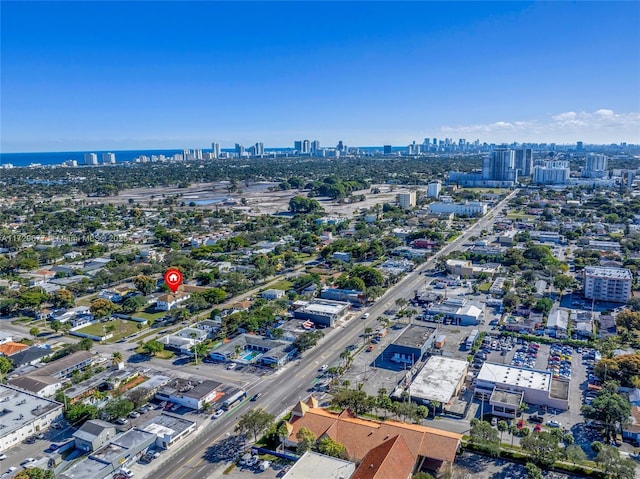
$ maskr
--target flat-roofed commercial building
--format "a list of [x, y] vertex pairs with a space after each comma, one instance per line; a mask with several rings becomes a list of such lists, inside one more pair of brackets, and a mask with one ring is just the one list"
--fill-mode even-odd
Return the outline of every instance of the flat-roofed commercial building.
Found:
[[608, 302], [625, 303], [629, 300], [631, 292], [632, 278], [631, 270], [624, 268], [603, 267], [593, 266], [587, 266], [584, 270], [584, 294], [585, 298]]
[[[493, 397], [494, 404], [504, 407], [509, 405], [512, 401], [507, 400], [513, 397], [498, 394], [494, 396], [495, 392], [499, 391], [522, 394], [521, 400], [529, 404], [545, 406], [563, 410], [568, 409], [568, 390], [569, 382], [561, 379], [554, 379], [550, 371], [537, 370], [487, 362], [485, 362], [479, 372], [474, 384], [474, 392], [476, 396], [489, 400]], [[505, 411], [497, 410], [496, 415], [505, 415]]]
[[422, 356], [433, 346], [437, 333], [437, 329], [418, 325], [410, 325], [385, 349], [385, 355], [389, 356], [391, 361], [399, 363], [413, 364], [421, 360]]
[[294, 311], [294, 317], [298, 319], [310, 320], [317, 325], [329, 326], [333, 326], [337, 320], [345, 316], [349, 310], [350, 304], [345, 302], [341, 302], [328, 300], [315, 300], [311, 302], [304, 302], [299, 308]]
[[428, 404], [435, 400], [443, 405], [448, 404], [451, 400], [457, 396], [465, 381], [470, 363], [466, 361], [448, 358], [441, 356], [431, 356], [418, 374], [412, 382], [410, 387], [411, 399]]
[[7, 450], [34, 434], [47, 430], [53, 421], [61, 418], [63, 405], [55, 401], [43, 398], [13, 386], [0, 384], [0, 452]]

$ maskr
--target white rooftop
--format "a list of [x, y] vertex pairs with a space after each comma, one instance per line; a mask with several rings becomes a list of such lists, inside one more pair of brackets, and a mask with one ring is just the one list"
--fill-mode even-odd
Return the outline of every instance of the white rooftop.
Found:
[[477, 381], [481, 381], [508, 386], [517, 386], [521, 388], [535, 389], [549, 392], [551, 383], [551, 373], [546, 371], [536, 370], [500, 364], [485, 362], [479, 372], [477, 377]]
[[425, 365], [415, 378], [411, 385], [411, 396], [425, 400], [436, 401], [445, 404], [449, 402], [456, 392], [456, 388], [460, 382], [461, 378], [466, 377], [469, 363], [465, 361], [438, 356], [431, 356], [428, 360]]
[[613, 279], [632, 279], [631, 270], [624, 268], [601, 267], [595, 266], [585, 266], [585, 272], [586, 276], [602, 278]]
[[307, 451], [293, 466], [283, 477], [283, 479], [347, 479], [353, 474], [356, 468], [355, 463], [310, 451]]
[[328, 315], [337, 314], [345, 308], [349, 306], [349, 303], [326, 300], [320, 301], [314, 301], [304, 306], [301, 310], [305, 311], [310, 312]]

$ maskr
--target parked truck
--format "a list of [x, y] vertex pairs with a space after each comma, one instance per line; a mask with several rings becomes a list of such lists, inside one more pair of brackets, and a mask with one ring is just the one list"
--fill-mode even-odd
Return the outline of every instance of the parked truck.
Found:
[[443, 335], [439, 335], [436, 339], [435, 346], [435, 348], [439, 349], [443, 348], [446, 341], [446, 335], [442, 334]]
[[240, 390], [230, 396], [224, 401], [223, 406], [224, 409], [227, 410], [234, 404], [239, 401], [245, 399], [247, 395], [245, 391], [244, 390]]

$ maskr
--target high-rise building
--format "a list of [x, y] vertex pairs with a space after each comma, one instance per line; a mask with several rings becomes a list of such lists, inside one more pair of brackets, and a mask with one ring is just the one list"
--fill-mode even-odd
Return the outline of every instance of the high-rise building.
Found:
[[115, 164], [116, 162], [116, 158], [114, 153], [108, 152], [110, 153], [103, 153], [102, 156], [102, 160], [103, 164]]
[[583, 177], [594, 178], [601, 178], [608, 175], [608, 156], [601, 154], [588, 154], [585, 160], [585, 166], [583, 172]]
[[428, 184], [427, 193], [427, 197], [432, 198], [438, 198], [440, 194], [442, 185], [440, 181], [436, 181]]
[[294, 143], [294, 149], [298, 154], [302, 153], [303, 143], [303, 141], [301, 140], [296, 140]]
[[523, 148], [515, 150], [515, 167], [519, 176], [527, 177], [531, 177], [533, 170], [533, 153], [531, 148]]
[[213, 158], [219, 158], [220, 156], [221, 149], [220, 148], [220, 143], [214, 142], [212, 144], [212, 150]]
[[337, 147], [336, 145], [336, 150], [339, 152], [345, 151], [346, 149], [346, 145], [344, 145], [342, 140], [341, 139], [338, 143]]
[[400, 193], [398, 196], [398, 202], [400, 207], [406, 210], [408, 210], [416, 206], [416, 191], [412, 191], [407, 193]]
[[244, 157], [245, 155], [245, 149], [244, 145], [236, 143], [235, 146], [235, 151], [239, 158], [240, 157]]
[[310, 141], [308, 140], [303, 140], [302, 145], [302, 154], [309, 154], [311, 150], [310, 147]]
[[93, 153], [89, 153], [84, 155], [84, 164], [87, 165], [97, 165], [98, 163], [97, 154]]
[[310, 152], [315, 155], [319, 154], [321, 149], [320, 146], [320, 142], [317, 140], [311, 141]]
[[632, 276], [630, 269], [608, 267], [590, 266], [586, 266], [583, 273], [584, 277], [584, 298], [601, 301], [621, 303], [625, 303], [629, 300], [631, 292]]
[[202, 150], [200, 149], [195, 149], [193, 152], [193, 156], [195, 160], [202, 160], [203, 158]]
[[515, 153], [513, 150], [505, 148], [496, 148], [483, 160], [482, 179], [484, 180], [504, 182], [517, 182], [517, 172], [515, 168]]
[[392, 152], [392, 145], [384, 145], [383, 148], [383, 154], [386, 155], [390, 155]]
[[584, 145], [582, 141], [578, 141], [577, 144], [576, 150], [579, 151], [583, 151], [584, 149]]
[[533, 170], [533, 183], [541, 185], [560, 185], [568, 183], [570, 175], [569, 162], [564, 160], [549, 160], [544, 162], [544, 166], [535, 166]]
[[263, 156], [264, 154], [264, 146], [262, 142], [258, 142], [254, 145], [255, 155], [256, 156]]

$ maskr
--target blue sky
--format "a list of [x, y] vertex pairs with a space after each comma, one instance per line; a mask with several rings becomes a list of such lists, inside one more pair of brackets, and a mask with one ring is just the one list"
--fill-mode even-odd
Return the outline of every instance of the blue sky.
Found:
[[3, 152], [157, 148], [208, 148], [215, 139], [225, 147], [262, 141], [268, 146], [291, 146], [296, 139], [319, 139], [322, 145], [334, 146], [339, 139], [350, 145], [401, 145], [431, 137], [489, 141], [640, 142], [640, 2], [445, 3], [393, 2], [266, 2], [1, 2], [1, 6], [1, 92], [0, 147]]

